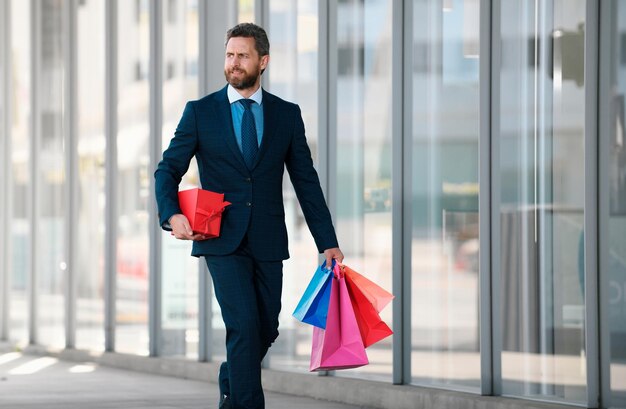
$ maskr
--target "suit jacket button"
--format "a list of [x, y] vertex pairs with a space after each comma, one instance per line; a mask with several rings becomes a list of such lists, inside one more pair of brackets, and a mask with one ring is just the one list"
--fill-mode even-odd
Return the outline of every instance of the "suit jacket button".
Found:
[[246, 178], [246, 182], [249, 182], [247, 183], [251, 182], [251, 178], [247, 177], [249, 178]]
[[247, 202], [246, 205], [246, 206], [251, 207], [252, 205], [252, 203], [251, 202]]

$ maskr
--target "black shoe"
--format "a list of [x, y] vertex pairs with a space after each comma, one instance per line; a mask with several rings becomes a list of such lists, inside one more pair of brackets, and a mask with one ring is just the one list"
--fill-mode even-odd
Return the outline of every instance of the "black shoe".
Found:
[[223, 395], [223, 394], [220, 396], [219, 409], [230, 409], [232, 408], [230, 400], [228, 396], [229, 395]]

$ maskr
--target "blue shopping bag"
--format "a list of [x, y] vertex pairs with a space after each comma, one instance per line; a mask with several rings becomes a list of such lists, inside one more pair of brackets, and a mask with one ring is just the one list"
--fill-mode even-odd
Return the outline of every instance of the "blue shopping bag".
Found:
[[320, 328], [325, 329], [326, 325], [330, 296], [333, 271], [326, 269], [324, 263], [318, 267], [295, 310], [294, 309], [293, 315], [296, 319]]

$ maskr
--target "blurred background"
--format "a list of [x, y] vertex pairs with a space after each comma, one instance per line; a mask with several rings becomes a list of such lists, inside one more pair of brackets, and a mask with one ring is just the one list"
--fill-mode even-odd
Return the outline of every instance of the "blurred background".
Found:
[[[224, 327], [204, 261], [189, 257], [191, 246], [158, 229], [153, 194], [153, 170], [172, 137], [186, 102], [223, 87], [224, 31], [239, 22], [256, 22], [268, 30], [272, 59], [262, 81], [265, 89], [301, 106], [307, 136], [348, 265], [397, 295], [395, 302], [381, 313], [396, 334], [368, 349], [370, 366], [328, 375], [587, 405], [601, 394], [604, 407], [626, 406], [626, 155], [624, 148], [624, 95], [626, 91], [626, 3], [618, 1], [562, 0], [227, 0], [0, 0], [0, 231], [0, 338], [17, 344], [178, 357], [203, 361], [224, 360]], [[280, 335], [263, 365], [270, 368], [305, 373], [309, 365], [311, 329], [290, 316], [320, 260], [287, 175], [283, 190], [292, 257], [285, 262]], [[180, 189], [199, 185], [197, 165], [193, 161]]]

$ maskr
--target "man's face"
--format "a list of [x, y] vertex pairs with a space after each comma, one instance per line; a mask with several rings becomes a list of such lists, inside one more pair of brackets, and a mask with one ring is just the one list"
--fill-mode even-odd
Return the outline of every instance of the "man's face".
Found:
[[224, 72], [227, 82], [236, 89], [242, 90], [254, 87], [258, 84], [261, 71], [267, 66], [269, 56], [259, 57], [258, 53], [255, 47], [255, 39], [250, 37], [233, 37], [228, 42], [226, 46]]

